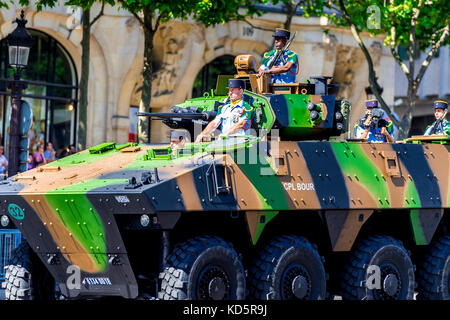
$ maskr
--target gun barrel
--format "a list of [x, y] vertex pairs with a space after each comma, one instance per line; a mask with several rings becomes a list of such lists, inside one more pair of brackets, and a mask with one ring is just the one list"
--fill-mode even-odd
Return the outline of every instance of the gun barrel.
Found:
[[212, 116], [208, 113], [174, 113], [176, 112], [168, 113], [154, 113], [140, 112], [139, 111], [138, 116], [146, 116], [154, 118], [167, 119], [177, 118], [186, 119], [190, 119], [195, 120], [199, 119], [204, 120], [208, 120]]

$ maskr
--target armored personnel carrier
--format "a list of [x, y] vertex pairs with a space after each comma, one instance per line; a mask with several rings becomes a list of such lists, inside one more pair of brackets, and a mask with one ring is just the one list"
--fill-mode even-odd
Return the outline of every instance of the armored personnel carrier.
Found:
[[248, 86], [243, 96], [253, 108], [253, 135], [228, 137], [200, 143], [192, 143], [198, 125], [202, 127], [212, 119], [226, 98], [228, 76], [219, 76], [216, 89], [210, 94], [174, 106], [168, 114], [146, 114], [156, 121], [162, 120], [179, 134], [171, 145], [151, 144], [147, 145], [104, 143], [46, 165], [11, 177], [0, 184], [1, 221], [10, 221], [10, 227], [19, 228], [25, 239], [17, 249], [6, 269], [5, 287], [7, 299], [49, 299], [61, 294], [68, 298], [119, 296], [132, 299], [137, 298], [224, 300], [245, 299], [327, 299], [339, 294], [345, 299], [364, 299], [387, 300], [412, 299], [416, 288], [420, 299], [449, 299], [450, 248], [449, 221], [449, 141], [447, 137], [415, 137], [396, 143], [379, 144], [349, 139], [336, 140], [346, 129], [350, 105], [344, 100], [335, 100], [336, 86], [329, 84], [327, 77], [315, 77], [311, 83], [272, 84], [252, 73], [254, 63], [251, 56], [238, 56], [235, 62], [238, 72], [233, 77], [245, 80]]

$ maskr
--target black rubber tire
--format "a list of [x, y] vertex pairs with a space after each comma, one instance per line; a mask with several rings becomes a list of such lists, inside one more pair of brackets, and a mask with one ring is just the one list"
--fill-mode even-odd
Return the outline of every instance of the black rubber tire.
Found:
[[417, 300], [450, 300], [450, 235], [446, 235], [432, 242], [426, 254], [418, 265], [417, 274], [418, 291]]
[[[350, 263], [345, 266], [345, 270], [341, 276], [342, 299], [350, 300], [412, 300], [414, 296], [415, 281], [414, 278], [414, 267], [411, 261], [409, 254], [400, 241], [388, 236], [372, 236], [367, 239], [360, 241], [351, 252]], [[380, 268], [380, 288], [369, 289], [365, 282], [374, 274], [367, 275], [368, 267], [374, 264]], [[388, 278], [395, 279], [396, 285], [388, 287], [389, 282]], [[396, 291], [389, 294], [389, 290]]]
[[[219, 237], [213, 236], [198, 236], [177, 245], [168, 257], [163, 272], [160, 273], [159, 278], [161, 282], [160, 292], [158, 294], [158, 298], [162, 300], [215, 300], [241, 300], [245, 299], [245, 271], [236, 251], [232, 247], [232, 246]], [[224, 292], [223, 296], [212, 297], [205, 285], [211, 286], [212, 280], [219, 278], [224, 286]], [[213, 274], [217, 275], [207, 283], [207, 278], [213, 275]]]
[[[259, 300], [320, 300], [326, 298], [326, 275], [322, 259], [318, 252], [310, 242], [305, 238], [293, 235], [285, 235], [277, 237], [266, 244], [259, 252], [249, 269], [248, 281], [249, 293], [249, 298]], [[301, 279], [302, 283], [300, 292], [299, 290], [295, 296], [293, 288], [294, 279]]]
[[45, 268], [31, 249], [26, 241], [22, 241], [12, 254], [9, 263], [5, 268], [5, 279], [2, 284], [2, 288], [5, 289], [5, 300], [55, 300], [55, 283], [53, 278]]

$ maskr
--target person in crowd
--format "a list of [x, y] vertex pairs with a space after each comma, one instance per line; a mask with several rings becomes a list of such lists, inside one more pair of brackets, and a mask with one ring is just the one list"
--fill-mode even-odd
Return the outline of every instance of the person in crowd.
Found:
[[52, 162], [58, 159], [56, 157], [55, 155], [56, 153], [53, 147], [53, 146], [52, 142], [47, 142], [45, 145], [44, 156], [47, 164], [48, 163]]
[[33, 157], [30, 153], [28, 156], [28, 162], [27, 160], [28, 166], [28, 170], [30, 170], [34, 168], [35, 168], [33, 160]]
[[44, 155], [44, 146], [40, 144], [39, 144], [36, 149], [37, 151], [34, 153], [33, 158], [33, 163], [34, 167], [38, 167], [39, 166], [44, 165], [47, 163]]
[[70, 144], [72, 145], [69, 145], [69, 155], [77, 153], [76, 148], [74, 144]]
[[4, 146], [1, 146], [0, 144], [0, 174], [4, 174], [6, 175], [8, 171], [8, 161], [4, 154]]

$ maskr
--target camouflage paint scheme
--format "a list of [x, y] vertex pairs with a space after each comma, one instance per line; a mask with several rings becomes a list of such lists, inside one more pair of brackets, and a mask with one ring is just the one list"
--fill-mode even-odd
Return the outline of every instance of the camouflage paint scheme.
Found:
[[[333, 96], [280, 94], [263, 96], [246, 91], [247, 99], [251, 99], [259, 117], [258, 127], [269, 131], [274, 128], [280, 129], [281, 141], [277, 144], [264, 138], [246, 137], [242, 143], [218, 148], [196, 145], [187, 146], [183, 156], [172, 156], [169, 146], [106, 143], [18, 175], [0, 185], [0, 199], [2, 214], [8, 214], [58, 282], [63, 293], [68, 296], [91, 294], [121, 295], [132, 299], [138, 295], [137, 283], [114, 215], [121, 214], [139, 215], [146, 214], [157, 218], [160, 230], [172, 230], [183, 213], [198, 211], [236, 211], [245, 213], [250, 241], [255, 245], [269, 222], [283, 210], [299, 215], [304, 210], [321, 210], [325, 215], [333, 251], [349, 251], [361, 227], [375, 210], [392, 209], [408, 209], [416, 244], [421, 245], [428, 244], [449, 202], [449, 167], [441, 165], [448, 157], [448, 141], [444, 139], [430, 143], [375, 144], [345, 141], [305, 141], [313, 136], [329, 136], [336, 132], [334, 117], [336, 103]], [[66, 288], [66, 269], [72, 263], [82, 270], [82, 277], [109, 278], [111, 285], [84, 284], [79, 290]], [[213, 165], [223, 171], [229, 193], [215, 193], [209, 173]], [[196, 105], [201, 111], [214, 109], [215, 102], [223, 101], [223, 96], [188, 100], [182, 107]], [[321, 122], [311, 122], [306, 106], [310, 102], [321, 105]], [[142, 179], [143, 174], [151, 176], [151, 180]], [[301, 137], [300, 141], [288, 141], [294, 137]]]

